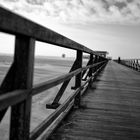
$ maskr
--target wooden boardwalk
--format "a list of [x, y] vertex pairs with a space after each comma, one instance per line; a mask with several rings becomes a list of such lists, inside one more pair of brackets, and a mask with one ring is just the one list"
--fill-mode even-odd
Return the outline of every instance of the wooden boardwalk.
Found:
[[82, 101], [82, 107], [79, 109], [74, 109], [69, 115], [63, 123], [59, 127], [50, 138], [50, 140], [140, 140], [140, 73], [121, 65], [111, 61], [108, 64], [105, 69], [100, 75], [97, 79], [97, 81], [92, 85], [92, 89], [88, 89], [87, 93], [83, 96]]

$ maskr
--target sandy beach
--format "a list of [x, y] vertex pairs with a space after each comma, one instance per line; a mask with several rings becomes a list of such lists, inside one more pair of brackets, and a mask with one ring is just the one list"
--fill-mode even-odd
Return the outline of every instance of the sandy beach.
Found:
[[[68, 73], [69, 70], [71, 65], [73, 64], [73, 60], [63, 59], [62, 58], [58, 59], [52, 58], [48, 58], [48, 60], [45, 56], [45, 58], [37, 58], [35, 59], [34, 74], [33, 85], [40, 83], [64, 74], [67, 73]], [[58, 91], [61, 86], [61, 84], [57, 86], [43, 92], [39, 94], [34, 96], [32, 99], [32, 105], [31, 120], [31, 124], [30, 131], [31, 131], [40, 123], [51, 114], [54, 110], [52, 109], [46, 109], [46, 104], [48, 104], [52, 102]], [[10, 112], [10, 108], [9, 108], [2, 121], [0, 127], [0, 140], [8, 140], [9, 136], [9, 128]], [[12, 62], [13, 61], [8, 60], [11, 59], [11, 58], [8, 59], [7, 63], [0, 62], [0, 82], [2, 82], [2, 81]], [[70, 93], [72, 84], [74, 82], [70, 82], [70, 83], [65, 92], [63, 96], [60, 101], [60, 103], [62, 103], [66, 100]]]

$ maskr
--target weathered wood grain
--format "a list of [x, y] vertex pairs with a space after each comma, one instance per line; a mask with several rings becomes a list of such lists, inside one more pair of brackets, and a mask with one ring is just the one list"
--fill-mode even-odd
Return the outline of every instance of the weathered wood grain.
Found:
[[82, 106], [80, 109], [74, 109], [71, 113], [67, 118], [54, 133], [48, 140], [65, 140], [63, 139], [70, 140], [139, 140], [140, 138], [140, 80], [140, 76], [139, 72], [134, 71], [124, 66], [118, 64], [114, 62], [109, 62], [102, 74], [101, 73], [96, 82], [92, 84], [92, 88], [88, 89], [87, 92], [81, 102]]
[[[15, 90], [18, 89], [30, 90], [32, 89], [33, 79], [34, 58], [34, 54], [35, 40], [32, 38], [26, 36], [20, 35], [18, 35], [16, 36], [15, 47], [14, 62], [15, 70], [13, 82], [13, 87]], [[30, 123], [31, 105], [31, 97], [28, 92], [28, 98], [16, 104], [11, 107], [11, 111], [10, 130], [10, 138], [8, 139], [12, 140], [14, 139], [17, 140], [29, 140], [30, 127]]]
[[28, 95], [29, 91], [27, 90], [14, 90], [16, 91], [7, 92], [7, 93], [0, 96], [0, 110], [2, 110], [9, 107], [10, 106], [14, 105], [26, 99]]
[[[77, 60], [77, 68], [82, 68], [82, 55], [83, 55], [82, 51], [77, 51], [76, 62]], [[77, 76], [76, 74], [75, 81], [75, 87], [74, 88], [76, 89], [81, 87], [82, 73], [81, 71]], [[75, 98], [75, 101], [74, 102], [75, 106], [80, 106], [81, 98], [81, 91], [79, 91], [79, 92]]]
[[30, 134], [30, 140], [35, 140], [43, 131], [47, 129], [52, 122], [64, 111], [65, 111], [65, 110], [69, 105], [70, 103], [75, 97], [79, 92], [81, 89], [82, 88], [78, 88], [65, 102], [61, 105], [48, 117], [40, 124], [39, 125], [39, 126], [34, 129]]

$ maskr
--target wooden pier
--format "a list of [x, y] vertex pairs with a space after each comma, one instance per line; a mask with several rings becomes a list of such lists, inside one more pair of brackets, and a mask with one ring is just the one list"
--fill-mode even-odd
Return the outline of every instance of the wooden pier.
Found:
[[140, 140], [140, 73], [124, 66], [116, 63], [117, 62], [110, 61], [103, 72], [101, 73], [96, 82], [92, 84], [92, 88], [89, 88], [86, 94], [83, 96], [80, 109], [73, 109], [65, 121], [62, 122], [60, 126], [51, 137], [50, 140], [108, 140]]
[[[9, 107], [11, 108], [9, 130], [9, 140], [44, 140], [48, 139], [53, 140], [131, 140], [140, 139], [140, 80], [139, 65], [135, 64], [128, 67], [134, 67], [136, 71], [127, 67], [112, 61], [108, 63], [108, 59], [104, 55], [72, 40], [62, 35], [29, 20], [1, 7], [0, 8], [0, 32], [11, 34], [15, 36], [15, 50], [13, 58], [13, 62], [10, 66], [9, 69], [0, 86], [0, 123], [1, 123]], [[46, 79], [46, 81], [33, 86], [34, 59], [35, 57], [35, 41], [39, 41], [61, 47], [74, 50], [76, 53], [76, 58], [69, 72], [65, 74], [50, 80]], [[52, 103], [46, 105], [46, 108], [53, 109], [53, 113], [47, 117], [36, 127], [30, 131], [32, 103], [32, 97], [61, 84], [61, 86]], [[62, 104], [59, 102], [65, 91], [70, 81], [74, 76], [74, 86], [70, 95]], [[82, 65], [84, 53], [88, 54], [88, 60], [86, 66]], [[66, 121], [61, 121], [67, 116]], [[106, 51], [101, 53], [107, 53]], [[72, 113], [69, 113], [70, 109]]]
[[[0, 121], [1, 123], [9, 107], [11, 107], [9, 130], [9, 140], [35, 140], [39, 137], [41, 137], [43, 132], [43, 137], [47, 137], [49, 134], [45, 131], [51, 132], [58, 125], [68, 112], [74, 105], [78, 107], [80, 105], [81, 97], [81, 93], [90, 85], [92, 81], [106, 65], [108, 61], [108, 59], [97, 52], [92, 50], [87, 47], [72, 40], [62, 35], [31, 21], [12, 12], [7, 9], [0, 7], [0, 31], [6, 33], [11, 34], [15, 36], [15, 43], [13, 61], [0, 86]], [[34, 61], [35, 55], [35, 41], [40, 41], [46, 43], [61, 47], [71, 49], [76, 51], [76, 57], [74, 62], [69, 72], [65, 74], [55, 78], [48, 80], [48, 79], [44, 82], [34, 85], [33, 84]], [[62, 84], [56, 96], [51, 104], [47, 104], [45, 108], [54, 109], [54, 112], [50, 116], [45, 118], [37, 127], [30, 131], [31, 114], [32, 104], [32, 97], [58, 85]], [[72, 86], [73, 92], [61, 105], [59, 102], [65, 91], [70, 81], [75, 76], [74, 88]], [[86, 67], [82, 65], [84, 53], [88, 54], [89, 58]], [[57, 122], [54, 127], [53, 122]], [[84, 84], [81, 82], [84, 81]]]

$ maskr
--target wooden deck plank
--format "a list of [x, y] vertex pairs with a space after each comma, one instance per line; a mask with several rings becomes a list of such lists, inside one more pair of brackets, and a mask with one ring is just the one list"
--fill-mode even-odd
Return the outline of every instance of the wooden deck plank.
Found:
[[72, 110], [71, 114], [65, 120], [49, 139], [52, 140], [110, 140], [140, 140], [140, 73], [132, 70], [126, 67], [111, 61], [108, 64], [105, 69], [100, 75], [95, 83], [93, 83], [92, 88], [88, 90], [82, 99], [82, 107], [79, 109]]

